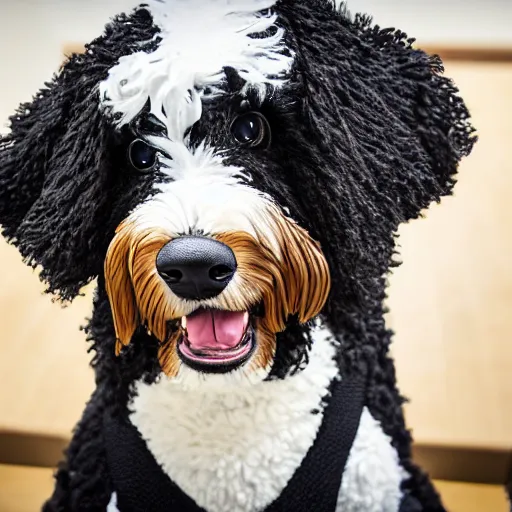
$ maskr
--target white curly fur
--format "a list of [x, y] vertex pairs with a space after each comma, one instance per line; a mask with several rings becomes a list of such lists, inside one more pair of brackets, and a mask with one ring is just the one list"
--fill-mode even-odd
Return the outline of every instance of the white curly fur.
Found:
[[373, 418], [366, 406], [363, 410], [359, 426], [345, 469], [339, 494], [336, 512], [398, 512], [402, 496], [400, 484], [408, 475], [399, 463], [398, 454], [391, 444], [391, 438], [384, 433], [378, 421]]
[[131, 420], [141, 433], [148, 447], [169, 477], [200, 505], [209, 512], [254, 512], [262, 510], [277, 498], [305, 456], [316, 436], [324, 414], [312, 414], [313, 409], [323, 411], [323, 398], [327, 395], [330, 383], [339, 374], [334, 360], [335, 350], [327, 330], [316, 331], [309, 364], [302, 372], [282, 380], [260, 382], [251, 386], [239, 386], [184, 389], [181, 382], [163, 378], [159, 383], [151, 385], [141, 383], [137, 384], [137, 397], [133, 400]]
[[[250, 386], [226, 386], [222, 380], [207, 389], [193, 385], [183, 387], [184, 381], [163, 379], [154, 385], [137, 383], [137, 395], [132, 404], [131, 421], [138, 429], [158, 463], [174, 482], [208, 512], [260, 512], [279, 496], [313, 443], [323, 418], [324, 400], [332, 380], [340, 377], [334, 358], [335, 350], [330, 332], [325, 328], [317, 328], [308, 366], [302, 372], [282, 380], [254, 383]], [[401, 496], [400, 483], [407, 475], [400, 465], [396, 451], [378, 423], [365, 407], [342, 479], [336, 512], [398, 512]]]

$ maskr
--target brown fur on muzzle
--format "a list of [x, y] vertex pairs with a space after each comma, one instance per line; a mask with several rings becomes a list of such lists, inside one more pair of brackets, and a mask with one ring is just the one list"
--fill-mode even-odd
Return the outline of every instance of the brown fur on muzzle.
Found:
[[[330, 287], [330, 276], [327, 263], [319, 246], [306, 231], [280, 212], [277, 208], [270, 209], [270, 225], [280, 250], [262, 235], [257, 238], [246, 232], [231, 231], [215, 234], [214, 238], [230, 247], [236, 256], [237, 270], [234, 279], [218, 297], [209, 301], [215, 308], [236, 311], [249, 310], [259, 304], [263, 303], [264, 315], [254, 320], [258, 344], [253, 359], [253, 366], [264, 368], [271, 364], [275, 351], [275, 335], [285, 329], [287, 320], [291, 315], [296, 315], [301, 323], [306, 322], [320, 312], [327, 298]], [[112, 310], [117, 340], [116, 353], [129, 343], [137, 327], [143, 324], [161, 343], [159, 359], [164, 372], [170, 376], [176, 376], [180, 365], [176, 350], [176, 344], [182, 333], [177, 324], [173, 330], [171, 321], [190, 313], [190, 304], [174, 295], [157, 272], [156, 259], [161, 248], [172, 240], [173, 236], [156, 227], [139, 229], [136, 222], [128, 218], [118, 228], [108, 250], [105, 265], [106, 286]]]

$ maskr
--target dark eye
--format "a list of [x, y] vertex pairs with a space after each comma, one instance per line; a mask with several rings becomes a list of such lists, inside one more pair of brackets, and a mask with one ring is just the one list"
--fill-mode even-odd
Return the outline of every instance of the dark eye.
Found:
[[133, 168], [137, 170], [138, 172], [147, 173], [153, 170], [157, 161], [157, 151], [141, 139], [136, 139], [128, 146], [128, 159]]
[[230, 129], [233, 136], [237, 142], [244, 146], [253, 148], [262, 147], [268, 147], [271, 139], [271, 132], [269, 124], [267, 120], [262, 114], [255, 112], [250, 112], [238, 116], [232, 123]]

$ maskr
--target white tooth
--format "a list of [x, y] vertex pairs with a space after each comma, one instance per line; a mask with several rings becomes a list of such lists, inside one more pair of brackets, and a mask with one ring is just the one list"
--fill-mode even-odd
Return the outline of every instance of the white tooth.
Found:
[[181, 319], [181, 325], [184, 330], [186, 330], [187, 326], [187, 320], [186, 316], [183, 316]]
[[249, 322], [249, 316], [250, 318], [249, 312], [245, 312], [244, 317], [244, 325], [247, 326]]

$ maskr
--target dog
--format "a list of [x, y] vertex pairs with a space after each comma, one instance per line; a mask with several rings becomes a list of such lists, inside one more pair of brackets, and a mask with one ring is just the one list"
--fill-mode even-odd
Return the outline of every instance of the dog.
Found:
[[396, 229], [452, 190], [459, 160], [469, 154], [476, 139], [468, 112], [453, 83], [444, 76], [441, 61], [416, 48], [403, 32], [374, 26], [369, 16], [355, 15], [327, 0], [149, 0], [131, 13], [117, 16], [83, 54], [74, 54], [49, 84], [11, 117], [11, 132], [0, 141], [0, 219], [5, 237], [18, 247], [27, 264], [40, 267], [49, 292], [68, 302], [87, 284], [97, 278], [93, 315], [86, 330], [92, 345], [96, 385], [58, 471], [54, 491], [43, 511], [372, 512], [444, 511], [443, 505], [429, 478], [411, 460], [411, 437], [405, 425], [393, 362], [388, 351], [392, 336], [384, 321], [385, 278], [394, 261]]

